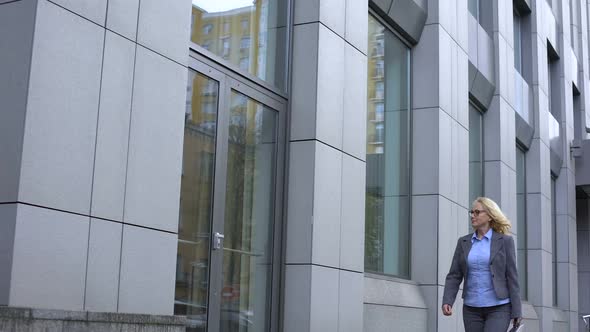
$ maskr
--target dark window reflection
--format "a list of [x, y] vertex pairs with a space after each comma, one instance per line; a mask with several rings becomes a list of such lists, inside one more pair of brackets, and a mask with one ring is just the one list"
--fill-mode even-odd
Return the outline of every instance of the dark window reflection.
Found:
[[283, 90], [285, 89], [285, 82], [287, 26], [287, 18], [288, 0], [193, 0], [191, 41], [201, 46], [239, 68]]
[[517, 197], [517, 218], [516, 222], [517, 226], [517, 248], [518, 256], [517, 258], [520, 290], [522, 299], [526, 300], [528, 296], [527, 289], [527, 252], [526, 229], [527, 224], [526, 201], [526, 164], [525, 151], [517, 145], [516, 152], [516, 179], [517, 185], [516, 189]]
[[[483, 113], [470, 104], [469, 109], [469, 206], [478, 197], [483, 196], [483, 145]], [[467, 232], [472, 232], [470, 217], [466, 216]]]

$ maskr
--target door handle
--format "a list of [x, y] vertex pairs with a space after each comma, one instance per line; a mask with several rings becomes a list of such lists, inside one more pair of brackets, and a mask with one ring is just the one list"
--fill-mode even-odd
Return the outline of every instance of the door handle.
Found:
[[215, 232], [214, 235], [214, 240], [213, 249], [218, 250], [222, 248], [222, 241], [224, 238], [224, 234], [218, 233], [220, 232]]

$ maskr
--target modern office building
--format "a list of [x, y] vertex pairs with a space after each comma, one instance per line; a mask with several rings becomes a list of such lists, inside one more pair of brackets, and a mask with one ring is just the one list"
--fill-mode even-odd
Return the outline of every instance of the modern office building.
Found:
[[585, 331], [580, 315], [590, 314], [590, 128], [589, 5], [583, 0], [0, 0], [0, 331], [123, 330], [294, 332], [463, 331], [460, 295], [453, 316], [443, 316], [440, 310], [445, 278], [458, 237], [471, 232], [468, 213], [474, 198], [485, 195], [497, 201], [510, 219], [515, 240], [526, 331]]

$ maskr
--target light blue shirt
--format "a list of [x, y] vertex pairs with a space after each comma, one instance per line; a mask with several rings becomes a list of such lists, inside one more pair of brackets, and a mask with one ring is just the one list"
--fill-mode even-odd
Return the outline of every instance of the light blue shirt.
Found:
[[481, 240], [477, 238], [477, 232], [474, 233], [471, 239], [472, 245], [467, 261], [467, 277], [469, 281], [465, 292], [464, 304], [473, 307], [487, 307], [505, 304], [510, 302], [510, 298], [504, 299], [499, 299], [496, 295], [494, 290], [490, 268], [490, 255], [492, 235], [492, 228], [482, 238]]

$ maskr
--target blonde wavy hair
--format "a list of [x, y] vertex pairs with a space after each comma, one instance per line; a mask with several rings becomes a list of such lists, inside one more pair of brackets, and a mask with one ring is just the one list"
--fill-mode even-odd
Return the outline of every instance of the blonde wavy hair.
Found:
[[510, 221], [504, 214], [499, 207], [496, 202], [489, 198], [485, 197], [477, 197], [473, 203], [477, 202], [481, 204], [484, 209], [491, 219], [490, 225], [493, 230], [498, 233], [504, 234], [508, 234], [511, 227], [512, 226]]

